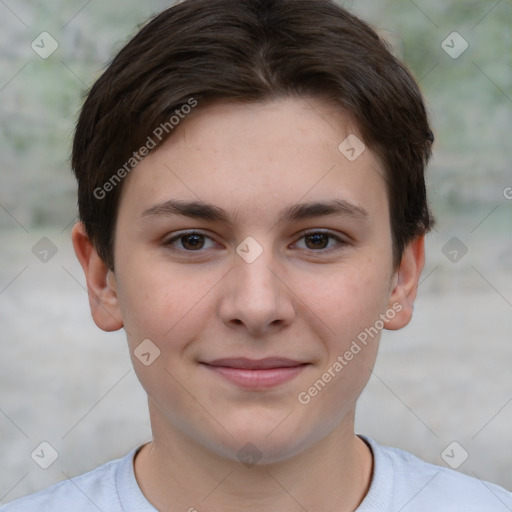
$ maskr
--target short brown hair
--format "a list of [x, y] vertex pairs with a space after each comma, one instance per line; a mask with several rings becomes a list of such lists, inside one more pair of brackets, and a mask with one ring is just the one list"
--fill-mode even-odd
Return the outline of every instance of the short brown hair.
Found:
[[[312, 96], [325, 99], [342, 108], [356, 124], [365, 144], [377, 154], [384, 166], [390, 207], [394, 265], [398, 266], [406, 243], [431, 229], [433, 220], [427, 204], [424, 171], [430, 157], [433, 139], [421, 93], [413, 78], [370, 26], [330, 0], [185, 0], [154, 17], [121, 50], [89, 91], [77, 123], [72, 152], [72, 167], [77, 178], [79, 215], [100, 256], [113, 269], [113, 247], [117, 210], [124, 177], [130, 169], [125, 166], [137, 149], [145, 144], [150, 134], [193, 100], [200, 106], [215, 100], [252, 102], [265, 101], [288, 96]], [[169, 129], [158, 142], [163, 142], [173, 131]]]

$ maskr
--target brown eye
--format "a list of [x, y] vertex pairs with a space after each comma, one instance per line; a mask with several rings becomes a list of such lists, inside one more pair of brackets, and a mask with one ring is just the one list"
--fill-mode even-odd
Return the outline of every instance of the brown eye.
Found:
[[324, 249], [327, 247], [330, 236], [325, 233], [313, 233], [304, 237], [306, 241], [306, 246], [310, 249]]
[[302, 234], [301, 238], [296, 243], [297, 247], [302, 250], [307, 250], [319, 253], [319, 254], [328, 253], [335, 250], [341, 250], [348, 244], [346, 241], [335, 234], [330, 232], [316, 231], [310, 231]]
[[204, 236], [199, 234], [189, 234], [187, 235], [181, 236], [179, 240], [180, 240], [183, 247], [188, 250], [194, 250], [201, 249], [204, 244]]
[[215, 242], [210, 237], [202, 233], [196, 232], [181, 233], [167, 240], [164, 244], [174, 251], [179, 252], [203, 252], [202, 249], [206, 250], [215, 247]]

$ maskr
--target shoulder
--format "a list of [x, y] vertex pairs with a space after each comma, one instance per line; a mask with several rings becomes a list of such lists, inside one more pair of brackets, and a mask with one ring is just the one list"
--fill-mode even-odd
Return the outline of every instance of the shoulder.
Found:
[[116, 474], [120, 464], [132, 455], [132, 452], [125, 457], [111, 461], [89, 472], [73, 478], [62, 481], [38, 492], [16, 500], [0, 507], [0, 512], [67, 512], [71, 510], [90, 511], [104, 510], [102, 505], [107, 504], [109, 512], [123, 512], [117, 495], [116, 482]]
[[509, 510], [512, 505], [512, 494], [499, 486], [459, 472], [449, 468], [428, 463], [409, 453], [395, 448], [384, 448], [394, 465], [397, 478], [397, 490], [404, 489], [413, 484], [418, 492], [418, 503], [432, 504], [440, 502], [450, 504], [458, 509], [466, 511], [475, 510]]
[[393, 491], [385, 497], [390, 504], [389, 510], [400, 510], [404, 512], [419, 512], [436, 510], [436, 512], [510, 512], [512, 508], [512, 493], [496, 485], [448, 468], [425, 462], [414, 455], [401, 449], [378, 445], [374, 440], [361, 436], [370, 446], [374, 454], [375, 467], [374, 472], [375, 487], [381, 492], [385, 486]]

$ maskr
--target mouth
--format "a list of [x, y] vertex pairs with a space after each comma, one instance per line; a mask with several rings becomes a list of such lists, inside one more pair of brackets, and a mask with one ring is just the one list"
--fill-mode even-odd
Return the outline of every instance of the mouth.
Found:
[[264, 358], [266, 359], [230, 358], [217, 359], [207, 362], [201, 362], [202, 365], [217, 375], [241, 387], [252, 389], [265, 389], [277, 386], [291, 380], [305, 369], [310, 363], [303, 362], [279, 357]]

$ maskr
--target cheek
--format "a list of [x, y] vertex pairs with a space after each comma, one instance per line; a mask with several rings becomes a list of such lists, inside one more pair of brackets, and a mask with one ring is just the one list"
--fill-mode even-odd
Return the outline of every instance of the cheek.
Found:
[[[184, 415], [192, 417], [197, 413], [180, 384], [186, 380], [189, 367], [183, 359], [183, 355], [189, 345], [203, 328], [202, 321], [209, 316], [205, 310], [208, 301], [201, 301], [211, 286], [199, 278], [191, 281], [185, 278], [167, 265], [150, 264], [140, 265], [134, 264], [125, 266], [119, 269], [120, 276], [118, 290], [127, 339], [134, 369], [139, 380], [148, 394], [158, 404], [164, 404], [170, 399], [176, 411], [189, 411]], [[144, 360], [142, 354], [150, 352], [150, 360]], [[172, 420], [177, 424], [180, 420], [179, 414]], [[153, 345], [147, 343], [148, 338]], [[145, 347], [143, 351], [138, 347]]]
[[207, 316], [205, 309], [208, 305], [208, 293], [219, 279], [207, 272], [201, 273], [187, 269], [178, 272], [175, 267], [157, 262], [138, 264], [134, 261], [119, 269], [120, 275], [118, 290], [121, 310], [129, 342], [132, 347], [144, 339], [148, 338], [154, 341], [159, 347], [168, 349], [170, 345], [176, 349], [183, 337], [182, 345], [189, 338], [194, 337], [194, 332], [200, 328], [201, 323]]
[[351, 271], [341, 271], [323, 282], [319, 279], [308, 298], [308, 303], [321, 321], [316, 324], [315, 332], [323, 341], [325, 352], [316, 372], [301, 390], [302, 394], [297, 397], [301, 406], [311, 407], [312, 414], [326, 419], [324, 429], [329, 432], [351, 409], [370, 378], [377, 354], [381, 332], [380, 315], [385, 311], [387, 295], [386, 282], [378, 272], [357, 272], [354, 267]]
[[323, 276], [316, 276], [304, 283], [303, 275], [298, 294], [318, 316], [323, 322], [327, 333], [333, 344], [345, 343], [358, 335], [364, 328], [372, 326], [386, 307], [389, 291], [389, 284], [381, 268], [368, 260], [365, 264], [342, 267], [337, 271], [331, 270]]

